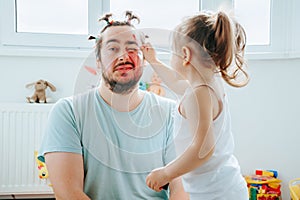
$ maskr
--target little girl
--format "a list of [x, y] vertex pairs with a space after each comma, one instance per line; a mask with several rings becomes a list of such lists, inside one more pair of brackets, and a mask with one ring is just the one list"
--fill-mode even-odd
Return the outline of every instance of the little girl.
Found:
[[170, 89], [183, 96], [178, 105], [178, 109], [175, 120], [177, 126], [175, 130], [179, 131], [175, 138], [175, 143], [178, 154], [177, 158], [166, 166], [154, 170], [148, 175], [146, 182], [149, 187], [156, 191], [160, 191], [162, 187], [175, 178], [181, 176], [185, 189], [189, 193], [190, 199], [221, 200], [249, 200], [246, 183], [240, 172], [240, 167], [237, 160], [233, 155], [234, 145], [230, 122], [230, 117], [227, 102], [222, 83], [222, 79], [231, 86], [242, 87], [248, 83], [248, 74], [243, 70], [244, 61], [243, 56], [246, 38], [244, 30], [241, 25], [232, 19], [225, 12], [210, 13], [204, 12], [196, 16], [191, 17], [182, 22], [174, 31], [173, 37], [171, 65], [173, 69], [169, 68], [157, 59], [155, 52], [149, 43], [141, 47], [145, 58]]

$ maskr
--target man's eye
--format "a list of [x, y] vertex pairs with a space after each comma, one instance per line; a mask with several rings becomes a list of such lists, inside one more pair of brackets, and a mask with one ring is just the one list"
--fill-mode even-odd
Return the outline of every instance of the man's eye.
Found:
[[136, 48], [129, 48], [126, 50], [130, 53], [135, 53], [139, 50]]
[[116, 51], [118, 49], [114, 47], [109, 48], [108, 50], [112, 51]]

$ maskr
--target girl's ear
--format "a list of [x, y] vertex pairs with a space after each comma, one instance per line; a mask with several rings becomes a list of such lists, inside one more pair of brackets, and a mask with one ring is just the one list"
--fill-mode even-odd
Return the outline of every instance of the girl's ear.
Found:
[[183, 58], [184, 56], [183, 61], [183, 66], [186, 66], [190, 63], [191, 59], [191, 49], [189, 47], [185, 46], [184, 46], [182, 48]]

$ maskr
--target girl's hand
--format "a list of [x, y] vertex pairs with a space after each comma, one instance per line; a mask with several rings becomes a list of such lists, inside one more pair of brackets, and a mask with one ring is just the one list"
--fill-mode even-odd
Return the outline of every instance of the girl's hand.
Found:
[[147, 176], [146, 181], [147, 186], [152, 189], [156, 191], [157, 192], [161, 191], [166, 184], [170, 182], [166, 173], [166, 172], [165, 168], [161, 167], [163, 168], [158, 168], [154, 170]]
[[156, 53], [154, 49], [150, 43], [145, 43], [145, 44], [141, 46], [141, 50], [143, 53], [144, 57], [147, 61], [148, 62], [150, 63], [148, 64], [152, 64], [157, 62]]

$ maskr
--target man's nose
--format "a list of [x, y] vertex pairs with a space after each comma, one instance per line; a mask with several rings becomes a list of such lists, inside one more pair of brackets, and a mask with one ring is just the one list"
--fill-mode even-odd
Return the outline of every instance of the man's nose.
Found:
[[118, 57], [118, 60], [121, 61], [127, 61], [129, 59], [128, 52], [126, 51], [122, 51]]

